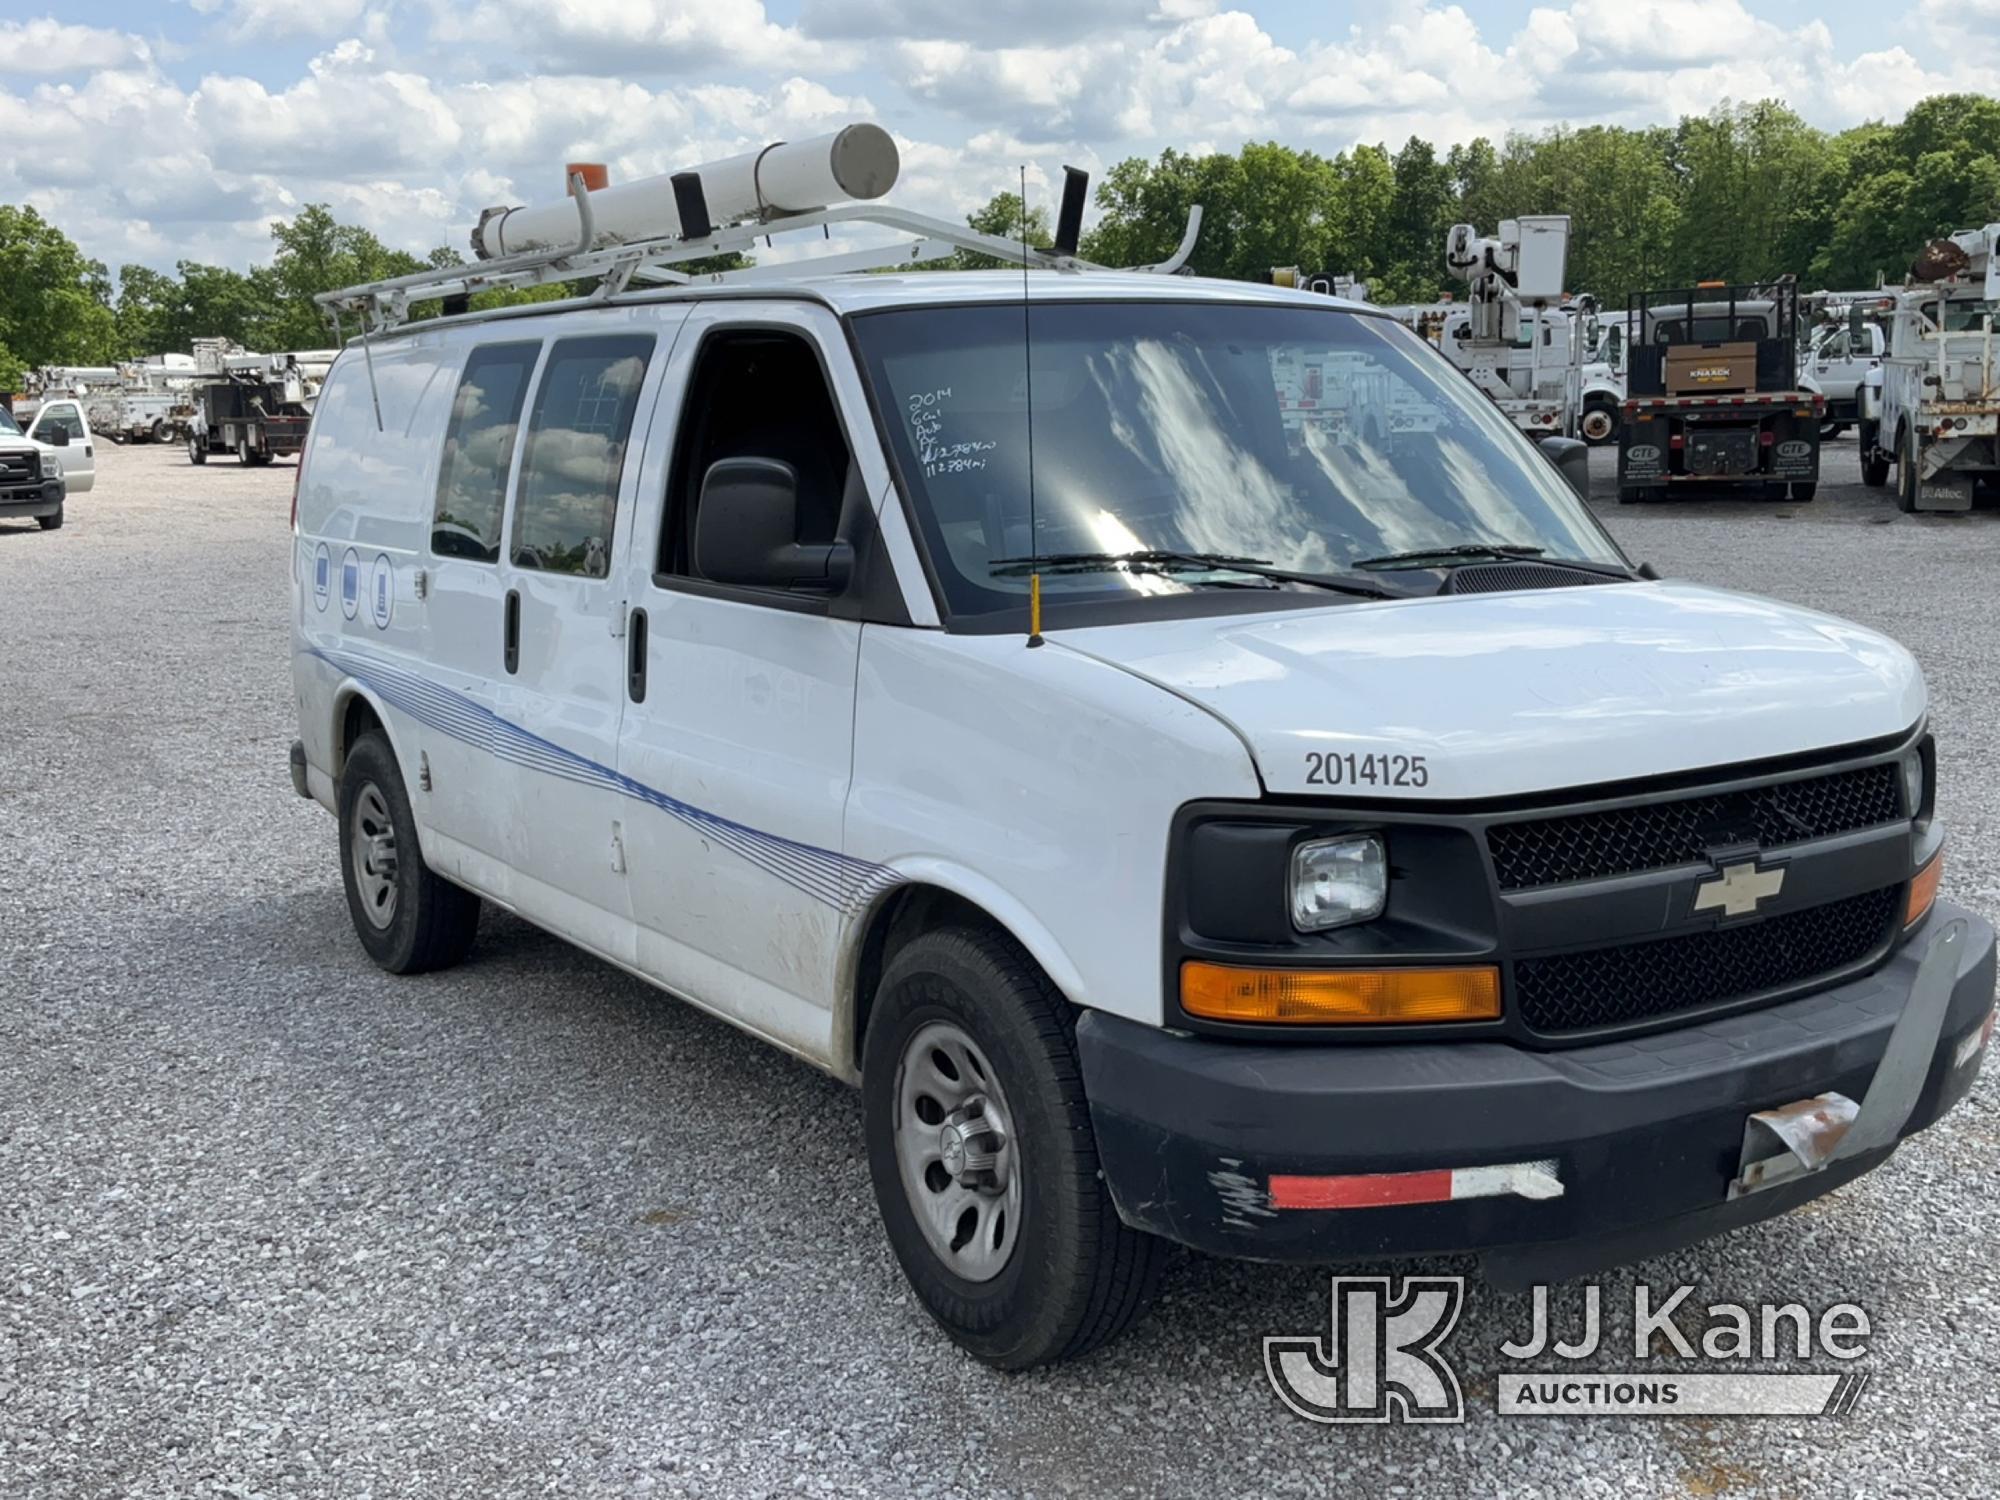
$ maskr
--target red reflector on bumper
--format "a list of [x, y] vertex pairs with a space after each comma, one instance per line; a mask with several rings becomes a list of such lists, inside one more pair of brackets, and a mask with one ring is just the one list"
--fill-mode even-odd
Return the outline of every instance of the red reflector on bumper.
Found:
[[1554, 1160], [1502, 1165], [1395, 1173], [1332, 1175], [1272, 1175], [1268, 1181], [1269, 1200], [1274, 1209], [1352, 1209], [1442, 1202], [1481, 1197], [1512, 1195], [1535, 1199], [1559, 1198], [1564, 1192]]

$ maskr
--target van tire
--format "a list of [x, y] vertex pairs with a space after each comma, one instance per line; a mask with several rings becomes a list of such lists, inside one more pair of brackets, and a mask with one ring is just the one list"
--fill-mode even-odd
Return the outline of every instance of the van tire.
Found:
[[[364, 949], [379, 966], [394, 974], [414, 974], [450, 967], [462, 961], [474, 941], [480, 909], [479, 897], [435, 875], [423, 860], [410, 804], [394, 753], [380, 732], [361, 734], [349, 751], [341, 773], [337, 801], [341, 872], [352, 923]], [[356, 825], [370, 808], [387, 813], [395, 855], [393, 873], [389, 878], [391, 912], [385, 922], [370, 914], [363, 883], [383, 877], [365, 873], [357, 856]]]
[[[878, 1205], [892, 1249], [918, 1298], [951, 1338], [978, 1359], [999, 1369], [1019, 1370], [1078, 1357], [1117, 1336], [1148, 1306], [1167, 1255], [1166, 1243], [1122, 1223], [1102, 1179], [1075, 1040], [1076, 1013], [1026, 953], [1000, 933], [975, 928], [947, 928], [918, 935], [891, 958], [880, 982], [863, 1046], [863, 1107], [866, 1144]], [[1004, 1099], [1022, 1198], [1014, 1244], [1004, 1264], [986, 1280], [966, 1279], [944, 1260], [918, 1222], [897, 1150], [905, 1047], [934, 1022], [958, 1030], [989, 1060], [996, 1093]]]
[[63, 508], [59, 506], [53, 513], [36, 518], [40, 527], [43, 531], [51, 531], [61, 529], [64, 523], [64, 513]]

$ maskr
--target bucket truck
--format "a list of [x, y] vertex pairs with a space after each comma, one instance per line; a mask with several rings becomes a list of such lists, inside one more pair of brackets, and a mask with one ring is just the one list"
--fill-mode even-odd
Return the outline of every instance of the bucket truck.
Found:
[[1932, 241], [1918, 257], [1902, 290], [1893, 293], [1888, 353], [1876, 378], [1862, 388], [1860, 435], [1864, 482], [1885, 485], [1892, 463], [1897, 470], [1897, 504], [1902, 511], [1970, 509], [1979, 477], [2000, 478], [2000, 364], [1996, 364], [1994, 320], [2000, 315], [2000, 222]]
[[1447, 317], [1438, 334], [1439, 349], [1523, 431], [1536, 436], [1575, 435], [1581, 399], [1581, 341], [1574, 337], [1572, 319], [1562, 309], [1570, 219], [1565, 215], [1539, 215], [1501, 221], [1495, 236], [1481, 236], [1471, 224], [1454, 225], [1447, 236], [1446, 267], [1470, 287], [1466, 302], [1454, 305], [1464, 316]]

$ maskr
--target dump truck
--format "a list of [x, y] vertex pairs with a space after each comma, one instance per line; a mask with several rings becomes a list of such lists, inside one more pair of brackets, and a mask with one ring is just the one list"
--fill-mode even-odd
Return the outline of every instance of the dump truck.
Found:
[[1879, 487], [1887, 483], [1891, 465], [1896, 468], [1898, 506], [1901, 511], [1970, 509], [1979, 479], [2000, 479], [2000, 364], [1996, 364], [1994, 323], [2000, 312], [2000, 222], [1932, 241], [1914, 263], [1904, 288], [1893, 294], [1887, 357], [1862, 392], [1860, 438], [1864, 482]]
[[1798, 294], [1790, 278], [1759, 286], [1704, 282], [1690, 288], [1635, 293], [1628, 304], [1627, 390], [1619, 436], [1618, 496], [1622, 504], [1660, 498], [1689, 486], [1716, 486], [1770, 498], [1812, 499], [1817, 486], [1825, 397], [1802, 382], [1797, 362]]

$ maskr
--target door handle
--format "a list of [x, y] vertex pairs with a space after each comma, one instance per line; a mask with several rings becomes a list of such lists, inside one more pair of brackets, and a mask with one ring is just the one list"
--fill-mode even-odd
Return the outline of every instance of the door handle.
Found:
[[519, 658], [520, 617], [520, 598], [518, 589], [510, 589], [505, 596], [503, 635], [503, 658], [505, 670], [510, 674], [517, 673]]
[[631, 613], [627, 632], [628, 642], [628, 695], [633, 703], [643, 703], [646, 695], [648, 648], [648, 623], [645, 609], [634, 609]]

